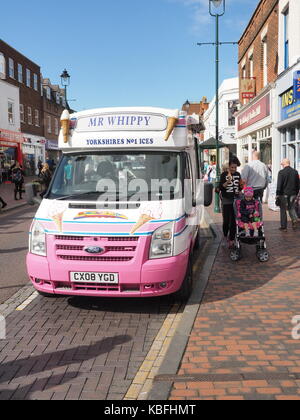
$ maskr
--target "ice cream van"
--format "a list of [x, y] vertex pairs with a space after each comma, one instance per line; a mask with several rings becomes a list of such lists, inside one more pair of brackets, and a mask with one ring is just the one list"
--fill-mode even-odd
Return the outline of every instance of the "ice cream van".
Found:
[[[61, 118], [61, 129], [59, 137], [59, 147], [63, 154], [48, 190], [39, 206], [30, 229], [27, 263], [28, 274], [36, 290], [43, 295], [65, 295], [111, 297], [152, 297], [176, 293], [183, 298], [187, 298], [192, 290], [193, 280], [192, 257], [193, 249], [199, 245], [199, 224], [204, 201], [203, 185], [199, 180], [200, 176], [197, 141], [192, 130], [199, 122], [182, 111], [158, 108], [141, 107], [137, 108], [107, 108], [84, 111], [69, 115], [65, 110]], [[211, 201], [211, 194], [207, 194], [206, 205]]]

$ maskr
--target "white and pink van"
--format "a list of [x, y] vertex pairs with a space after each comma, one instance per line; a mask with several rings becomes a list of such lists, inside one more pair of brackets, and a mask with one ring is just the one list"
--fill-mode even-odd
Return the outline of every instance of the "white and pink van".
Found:
[[62, 116], [62, 127], [59, 138], [59, 147], [63, 154], [52, 180], [50, 187], [39, 207], [31, 227], [27, 262], [28, 274], [35, 288], [42, 294], [114, 297], [150, 297], [171, 294], [176, 292], [184, 298], [190, 294], [193, 280], [192, 255], [194, 247], [199, 245], [199, 224], [204, 201], [203, 185], [199, 180], [200, 176], [197, 141], [188, 125], [195, 127], [198, 122], [177, 109], [142, 108], [111, 108], [91, 110], [70, 114], [66, 110]]

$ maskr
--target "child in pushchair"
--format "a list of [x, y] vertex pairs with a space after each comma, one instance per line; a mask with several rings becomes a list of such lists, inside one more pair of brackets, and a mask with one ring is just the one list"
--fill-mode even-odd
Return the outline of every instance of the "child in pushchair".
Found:
[[260, 200], [254, 199], [254, 189], [248, 186], [244, 191], [244, 197], [236, 200], [234, 205], [236, 218], [236, 235], [235, 242], [230, 254], [230, 258], [234, 261], [240, 260], [242, 255], [241, 250], [242, 249], [241, 244], [243, 243], [251, 245], [256, 245], [257, 257], [261, 262], [265, 262], [269, 260], [269, 254], [267, 250], [263, 221], [262, 204]]

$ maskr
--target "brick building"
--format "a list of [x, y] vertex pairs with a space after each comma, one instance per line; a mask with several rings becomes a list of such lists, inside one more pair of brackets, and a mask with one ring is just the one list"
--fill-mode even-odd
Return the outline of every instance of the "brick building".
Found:
[[204, 113], [205, 113], [209, 106], [209, 104], [206, 97], [205, 98], [204, 96], [200, 102], [189, 102], [188, 99], [182, 107], [182, 110], [187, 112], [188, 116], [189, 115], [197, 114], [200, 118], [200, 126], [196, 128], [198, 133], [200, 130], [199, 140], [200, 142], [204, 141], [204, 132], [205, 128], [203, 122]]
[[274, 116], [275, 108], [274, 104], [275, 94], [275, 84], [278, 74], [278, 0], [261, 0], [253, 14], [239, 42], [238, 64], [239, 68], [240, 101], [242, 105], [236, 116], [237, 124], [238, 152], [243, 165], [252, 159], [252, 151], [257, 150], [261, 152], [262, 160], [267, 164], [274, 159], [273, 136], [274, 138]]
[[58, 146], [58, 138], [60, 127], [60, 117], [62, 113], [66, 106], [65, 95], [65, 91], [57, 85], [53, 85], [50, 80], [47, 78], [42, 80], [43, 96], [43, 115], [44, 135], [46, 139], [46, 160], [51, 159], [56, 163], [59, 157]]
[[[28, 176], [35, 173], [37, 163], [39, 159], [44, 159], [45, 155], [45, 143], [43, 121], [43, 113], [41, 91], [41, 80], [40, 67], [32, 61], [17, 51], [9, 45], [0, 39], [1, 79], [19, 89], [19, 103], [13, 103], [13, 111], [15, 114], [19, 113], [20, 119], [20, 125], [19, 129], [22, 134], [22, 155], [17, 154], [15, 158], [21, 162]], [[2, 152], [7, 153], [7, 149]]]

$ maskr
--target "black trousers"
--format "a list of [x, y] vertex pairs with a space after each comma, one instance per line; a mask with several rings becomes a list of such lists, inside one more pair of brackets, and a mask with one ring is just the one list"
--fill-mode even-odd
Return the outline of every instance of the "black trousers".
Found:
[[21, 183], [17, 183], [16, 181], [15, 186], [15, 191], [14, 189], [15, 198], [17, 198], [17, 194], [18, 192], [21, 199], [22, 195], [23, 185], [22, 181]]
[[229, 238], [232, 242], [235, 238], [236, 232], [236, 223], [235, 218], [234, 205], [232, 204], [226, 204], [222, 206], [223, 208], [223, 229], [224, 237], [227, 238], [229, 234]]

